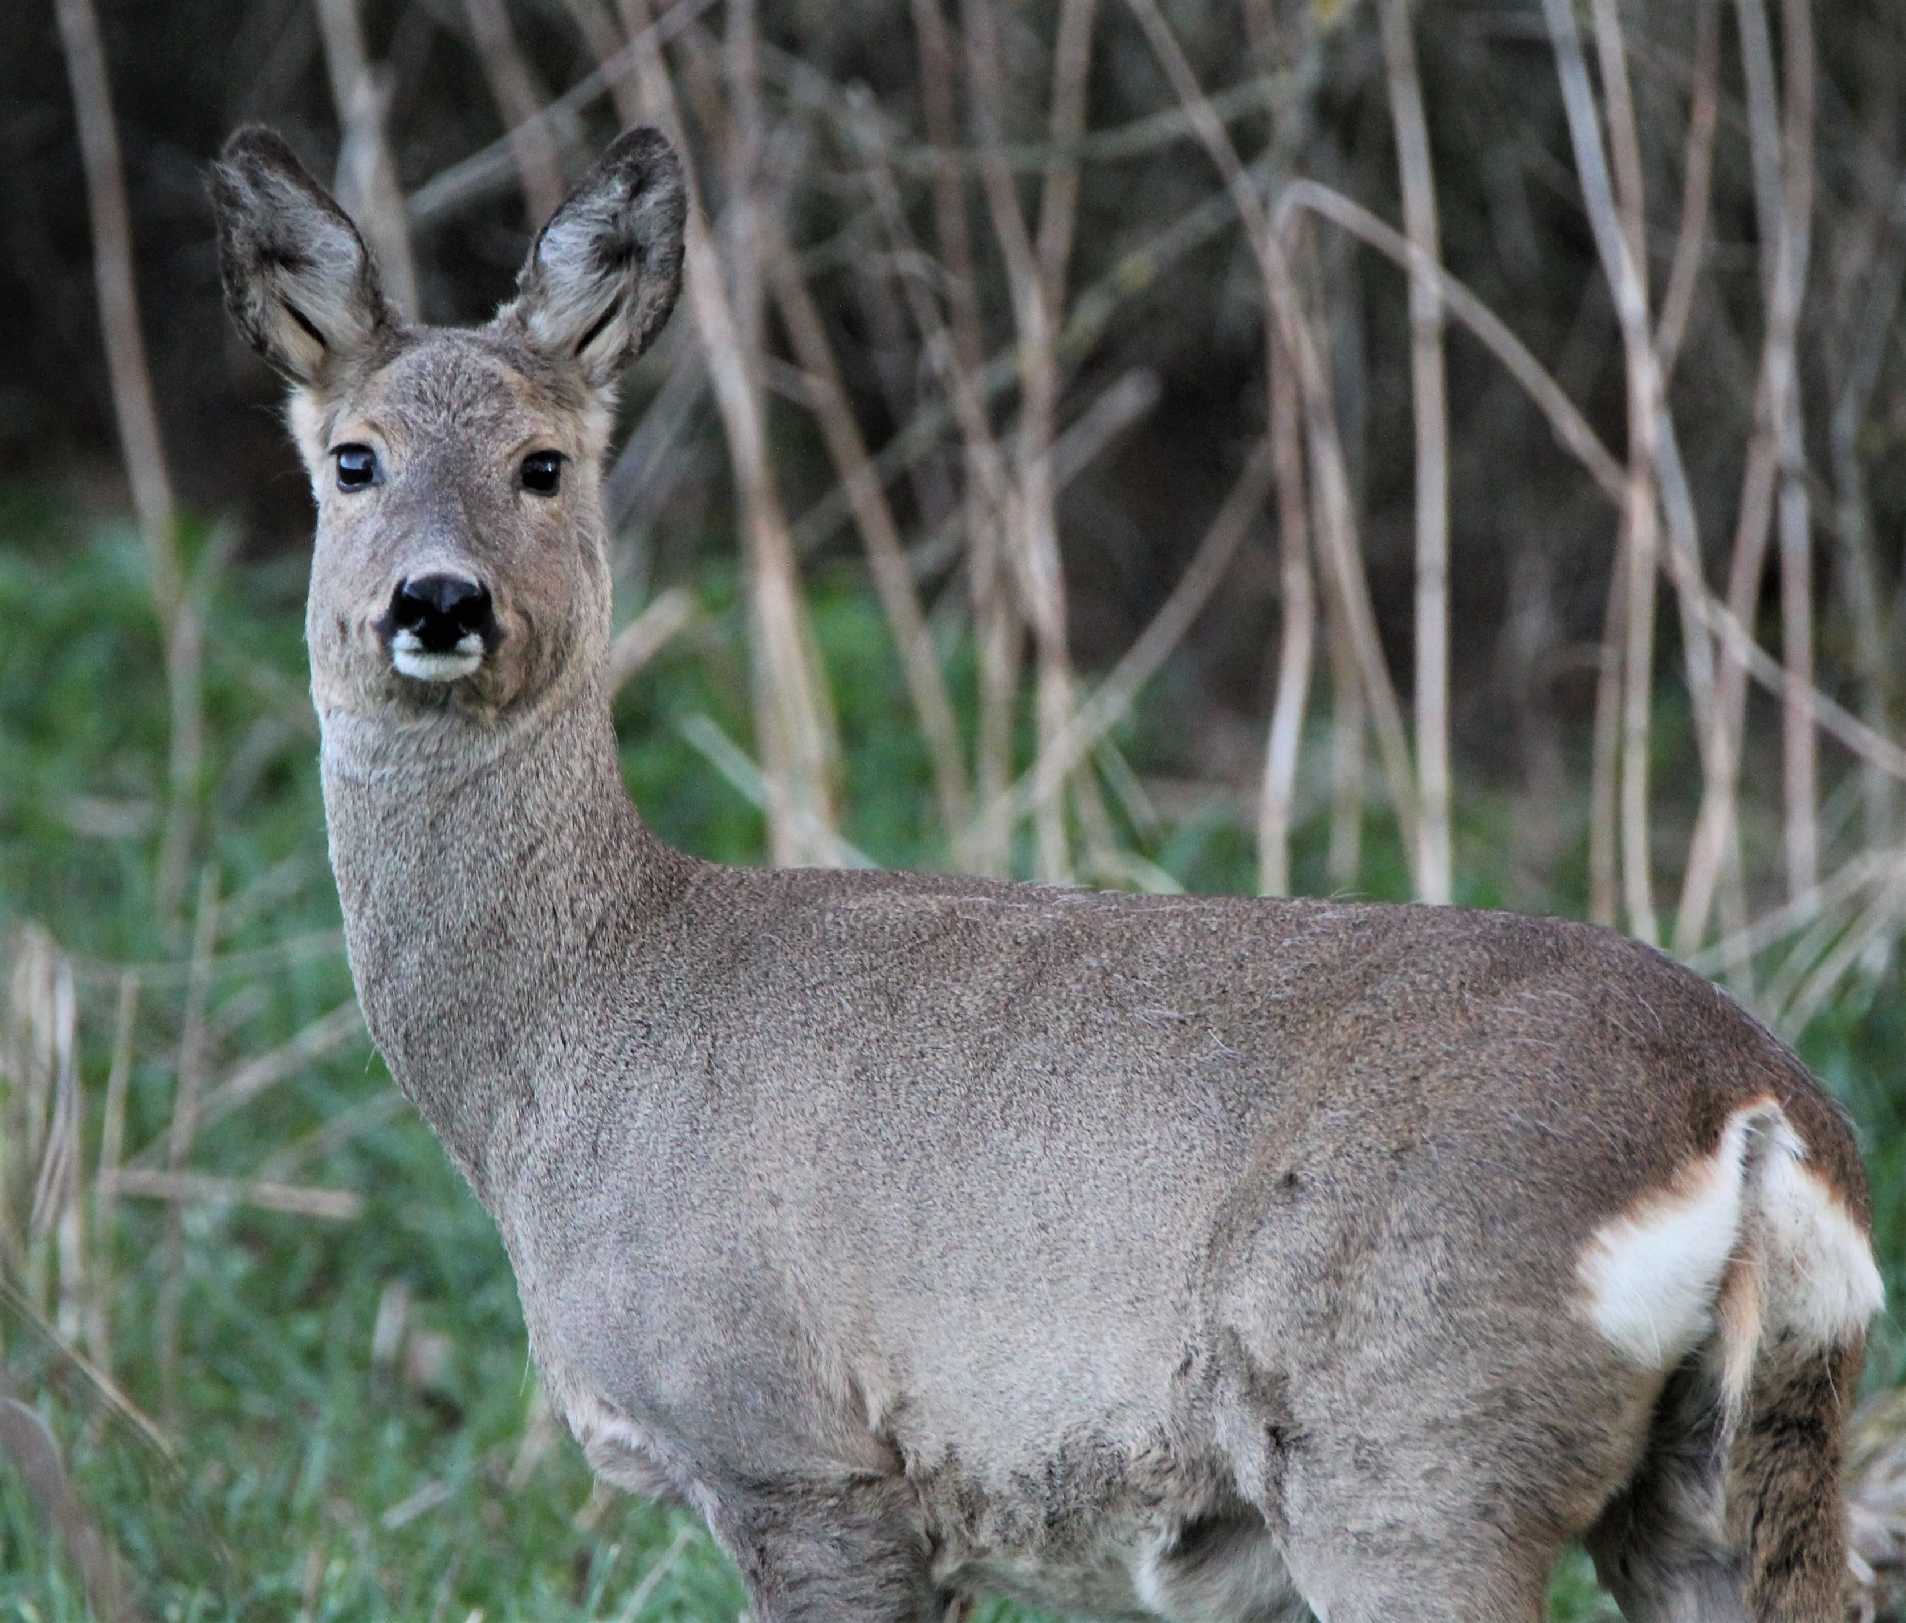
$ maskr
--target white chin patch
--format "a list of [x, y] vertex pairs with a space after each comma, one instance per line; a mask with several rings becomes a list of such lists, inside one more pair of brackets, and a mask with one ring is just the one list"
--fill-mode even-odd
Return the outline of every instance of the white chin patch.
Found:
[[482, 663], [484, 652], [481, 636], [474, 632], [465, 632], [453, 649], [440, 651], [427, 650], [414, 632], [406, 629], [397, 632], [391, 644], [392, 663], [399, 673], [420, 681], [443, 683], [454, 681], [474, 673]]

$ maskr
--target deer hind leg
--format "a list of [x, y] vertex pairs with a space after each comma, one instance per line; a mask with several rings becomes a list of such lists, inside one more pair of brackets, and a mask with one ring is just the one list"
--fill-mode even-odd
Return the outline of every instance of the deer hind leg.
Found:
[[942, 1623], [954, 1601], [934, 1584], [929, 1573], [929, 1547], [911, 1491], [903, 1481], [863, 1478], [843, 1481], [789, 1480], [704, 1491], [696, 1496], [717, 1539], [734, 1559], [749, 1594], [753, 1623]]
[[1605, 1484], [1619, 1479], [1602, 1423], [1584, 1423], [1526, 1394], [1500, 1390], [1467, 1398], [1448, 1392], [1423, 1413], [1424, 1391], [1368, 1386], [1339, 1408], [1347, 1422], [1334, 1436], [1315, 1431], [1293, 1447], [1283, 1491], [1283, 1552], [1296, 1587], [1315, 1614], [1331, 1623], [1542, 1623], [1551, 1575], [1564, 1545], [1605, 1498]]
[[1331, 1623], [1543, 1623], [1550, 1574], [1560, 1551], [1561, 1540], [1534, 1548], [1484, 1553], [1461, 1529], [1442, 1534], [1421, 1530], [1388, 1540], [1363, 1533], [1332, 1548], [1328, 1536], [1292, 1550], [1301, 1590], [1315, 1614]]
[[1673, 1374], [1658, 1401], [1652, 1444], [1635, 1474], [1584, 1539], [1600, 1580], [1631, 1623], [1746, 1623], [1742, 1566], [1726, 1532], [1724, 1412], [1700, 1367], [1690, 1364]]

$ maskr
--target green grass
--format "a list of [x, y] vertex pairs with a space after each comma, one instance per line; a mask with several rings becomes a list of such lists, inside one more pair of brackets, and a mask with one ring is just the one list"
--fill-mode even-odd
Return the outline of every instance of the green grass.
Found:
[[[533, 1428], [534, 1391], [513, 1284], [491, 1225], [408, 1109], [390, 1111], [382, 1066], [360, 1038], [304, 1067], [202, 1133], [189, 1164], [236, 1178], [255, 1177], [289, 1146], [304, 1148], [279, 1177], [362, 1194], [363, 1216], [343, 1225], [237, 1206], [184, 1207], [176, 1405], [166, 1407], [157, 1332], [171, 1208], [126, 1198], [110, 1231], [104, 1300], [113, 1373], [134, 1405], [160, 1418], [172, 1452], [145, 1441], [18, 1303], [0, 1313], [4, 1379], [55, 1431], [81, 1501], [126, 1562], [134, 1589], [153, 1618], [681, 1619], [735, 1617], [745, 1602], [734, 1573], [690, 1520], [631, 1500], [597, 1499], [574, 1444]], [[129, 534], [63, 538], [53, 515], [0, 503], [0, 815], [0, 929], [39, 919], [74, 959], [86, 1156], [96, 1153], [120, 964], [146, 964], [127, 1099], [127, 1154], [160, 1143], [170, 1121], [189, 992], [180, 968], [202, 875], [219, 897], [218, 957], [204, 992], [212, 1079], [282, 1043], [350, 995], [322, 839], [313, 736], [302, 705], [301, 560], [246, 567], [210, 582], [204, 682], [207, 748], [198, 794], [202, 831], [179, 925], [161, 919], [153, 887], [167, 767], [167, 701], [140, 554]], [[619, 715], [625, 772], [646, 814], [665, 836], [707, 857], [758, 860], [762, 818], [696, 751], [682, 723], [705, 715], [746, 745], [748, 683], [735, 584], [712, 577], [701, 589], [711, 619], [624, 694]], [[847, 837], [886, 863], [943, 862], [921, 751], [878, 609], [850, 579], [821, 581], [814, 606], [847, 745]], [[1896, 985], [1818, 1019], [1804, 1047], [1866, 1128], [1884, 1236], [1906, 1232], [1906, 1109], [1895, 1081], [1906, 1053], [1906, 1005]], [[0, 1623], [90, 1616], [14, 1474], [0, 1465]], [[1198, 889], [1249, 888], [1254, 860], [1246, 831], [1216, 814], [1131, 837], [1144, 854]], [[1466, 807], [1466, 901], [1512, 901], [1503, 835], [1512, 807]], [[1370, 818], [1366, 892], [1400, 895], [1404, 879], [1393, 825]], [[1554, 1617], [1586, 1620], [1602, 1605], [1579, 1559], [1558, 1580]], [[408, 1292], [407, 1353], [376, 1359], [373, 1331], [396, 1286]], [[1888, 1325], [1874, 1343], [1874, 1379], [1906, 1375], [1906, 1342]], [[1303, 831], [1297, 870], [1306, 888], [1323, 888], [1319, 831]], [[0, 1208], [19, 1226], [31, 1191], [7, 1187]], [[1120, 736], [1142, 765], [1155, 741], [1142, 725]]]

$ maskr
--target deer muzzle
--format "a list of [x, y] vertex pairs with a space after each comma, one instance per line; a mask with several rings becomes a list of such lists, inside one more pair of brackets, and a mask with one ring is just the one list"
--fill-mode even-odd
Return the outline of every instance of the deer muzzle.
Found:
[[491, 593], [482, 581], [451, 573], [435, 573], [398, 581], [381, 628], [385, 632], [393, 666], [399, 673], [420, 681], [451, 682], [474, 673], [501, 638]]

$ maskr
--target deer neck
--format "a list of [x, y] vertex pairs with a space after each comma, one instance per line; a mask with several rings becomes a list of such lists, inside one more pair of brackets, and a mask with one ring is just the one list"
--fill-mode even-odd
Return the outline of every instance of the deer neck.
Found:
[[585, 691], [540, 713], [490, 725], [446, 714], [411, 720], [321, 711], [323, 785], [331, 859], [343, 908], [348, 956], [367, 1023], [394, 1076], [487, 1204], [546, 1092], [564, 1083], [548, 1056], [564, 1051], [558, 1027], [587, 1017], [589, 966], [628, 960], [644, 928], [664, 911], [690, 865], [644, 827], [621, 782], [608, 706], [593, 682]]

